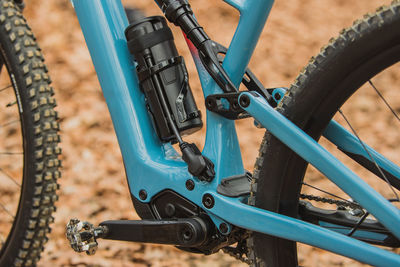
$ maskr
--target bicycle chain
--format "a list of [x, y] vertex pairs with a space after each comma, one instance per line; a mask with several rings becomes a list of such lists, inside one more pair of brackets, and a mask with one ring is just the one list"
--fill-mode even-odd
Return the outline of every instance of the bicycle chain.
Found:
[[[313, 195], [301, 194], [300, 193], [300, 198], [319, 202], [337, 205], [339, 207], [346, 207], [354, 209], [363, 209], [358, 203], [347, 201], [339, 200], [328, 198]], [[222, 251], [238, 260], [247, 264], [250, 265], [252, 264], [252, 260], [243, 255], [247, 255], [248, 250], [246, 245], [243, 245], [241, 248], [238, 244], [238, 247], [228, 247], [222, 248]]]
[[333, 204], [337, 205], [339, 207], [348, 207], [354, 209], [363, 209], [359, 204], [354, 202], [348, 201], [339, 200], [328, 198], [317, 196], [304, 194], [300, 194], [300, 198], [303, 199], [311, 200], [324, 203]]
[[248, 251], [247, 245], [245, 243], [241, 245], [240, 246], [239, 242], [237, 247], [226, 247], [222, 248], [222, 251], [235, 258], [236, 259], [249, 265], [251, 265], [253, 261], [251, 260], [247, 257]]

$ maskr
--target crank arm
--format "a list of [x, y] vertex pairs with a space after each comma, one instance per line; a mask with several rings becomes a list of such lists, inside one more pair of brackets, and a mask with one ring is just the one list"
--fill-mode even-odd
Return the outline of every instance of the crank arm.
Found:
[[94, 255], [98, 248], [98, 244], [97, 240], [101, 238], [105, 239], [136, 242], [143, 243], [152, 243], [173, 245], [183, 247], [197, 247], [206, 242], [211, 225], [199, 217], [192, 217], [192, 218], [169, 220], [111, 220], [102, 222], [98, 227], [94, 227], [90, 222], [82, 222], [77, 219], [71, 219], [66, 228], [67, 232], [66, 235], [72, 248], [77, 252], [85, 252], [89, 255]]
[[208, 229], [206, 222], [199, 218], [194, 218], [171, 220], [116, 220], [104, 221], [99, 225], [108, 229], [107, 234], [101, 238], [107, 239], [145, 243], [166, 244], [185, 247], [192, 247], [199, 246], [206, 240]]

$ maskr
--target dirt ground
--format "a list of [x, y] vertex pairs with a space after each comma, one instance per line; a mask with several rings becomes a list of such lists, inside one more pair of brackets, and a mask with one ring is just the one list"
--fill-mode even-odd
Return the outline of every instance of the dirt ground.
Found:
[[[30, 0], [24, 13], [37, 38], [45, 56], [56, 93], [61, 121], [61, 127], [63, 158], [63, 176], [61, 180], [60, 198], [50, 239], [43, 254], [39, 266], [218, 266], [245, 266], [228, 256], [221, 253], [205, 257], [186, 253], [171, 247], [155, 245], [146, 245], [107, 241], [100, 241], [98, 253], [91, 257], [74, 253], [70, 248], [65, 237], [65, 225], [70, 218], [78, 218], [96, 223], [109, 219], [137, 219], [129, 194], [118, 144], [102, 93], [71, 3], [67, 0], [48, 1]], [[359, 17], [390, 1], [375, 0], [361, 1], [332, 0], [328, 1], [314, 0], [276, 0], [269, 20], [263, 32], [250, 66], [266, 87], [289, 86], [301, 69], [312, 55], [318, 53], [320, 47]], [[238, 15], [232, 8], [220, 1], [190, 0], [198, 19], [212, 38], [227, 46], [233, 34]], [[238, 122], [240, 142], [246, 169], [252, 170], [264, 130], [254, 128], [250, 120]], [[360, 266], [359, 263], [314, 248], [306, 247], [299, 256], [304, 266]], [[191, 87], [204, 115], [203, 99], [198, 78], [188, 50], [179, 30], [172, 26], [179, 51], [185, 58], [189, 72]], [[157, 6], [150, 0], [125, 0], [123, 4], [140, 8], [150, 15], [161, 14]], [[201, 146], [204, 142], [204, 129], [190, 138]]]

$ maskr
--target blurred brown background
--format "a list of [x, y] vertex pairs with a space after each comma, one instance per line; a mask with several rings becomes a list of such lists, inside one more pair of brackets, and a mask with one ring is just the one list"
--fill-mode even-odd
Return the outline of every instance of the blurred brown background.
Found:
[[[221, 253], [207, 257], [188, 254], [171, 247], [107, 241], [100, 241], [98, 253], [91, 257], [74, 253], [66, 241], [64, 233], [65, 225], [69, 219], [74, 217], [96, 223], [109, 219], [133, 219], [138, 218], [133, 209], [129, 195], [118, 145], [113, 128], [92, 63], [70, 1], [66, 0], [49, 1], [29, 0], [24, 13], [37, 38], [45, 56], [55, 88], [61, 122], [63, 157], [63, 176], [60, 181], [61, 187], [55, 223], [49, 241], [43, 254], [40, 266], [244, 266], [228, 256]], [[351, 25], [352, 21], [366, 13], [374, 11], [379, 5], [391, 3], [390, 1], [374, 0], [364, 1], [328, 0], [276, 0], [269, 19], [250, 64], [251, 68], [266, 87], [289, 86], [308, 59], [343, 28]], [[212, 38], [227, 46], [232, 35], [238, 19], [237, 12], [221, 1], [190, 0], [198, 19]], [[264, 130], [252, 127], [252, 121], [247, 120], [238, 123], [242, 151], [246, 169], [251, 171]], [[347, 259], [315, 249], [308, 248], [300, 257], [306, 266], [359, 266], [359, 264]], [[179, 30], [172, 26], [179, 51], [185, 58], [189, 72], [191, 87], [204, 114], [203, 100], [198, 78], [188, 50]], [[157, 6], [150, 0], [123, 0], [124, 5], [137, 7], [145, 11], [147, 15], [161, 14]], [[204, 130], [189, 139], [202, 146]]]

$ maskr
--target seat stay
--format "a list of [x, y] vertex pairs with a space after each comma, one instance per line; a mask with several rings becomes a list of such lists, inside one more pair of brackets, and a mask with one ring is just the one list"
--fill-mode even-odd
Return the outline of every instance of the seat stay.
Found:
[[[332, 119], [322, 135], [339, 148], [342, 151], [366, 168], [384, 180], [388, 179], [391, 184], [398, 189], [400, 189], [400, 167], [378, 152], [366, 144], [362, 145], [357, 137], [351, 133], [338, 123]], [[384, 174], [384, 178], [381, 173], [376, 167], [375, 162]]]
[[[331, 154], [294, 124], [274, 109], [256, 92], [243, 92], [239, 98], [239, 102], [243, 108], [276, 137], [304, 159], [318, 169], [322, 173], [373, 215], [388, 229], [398, 238], [400, 238], [400, 214], [399, 210], [386, 199]], [[243, 106], [244, 102], [247, 106]]]

